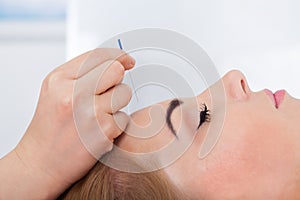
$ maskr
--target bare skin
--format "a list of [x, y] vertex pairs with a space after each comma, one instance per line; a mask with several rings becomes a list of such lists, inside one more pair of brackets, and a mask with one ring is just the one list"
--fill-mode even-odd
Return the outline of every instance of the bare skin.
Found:
[[[94, 49], [58, 67], [47, 76], [43, 82], [37, 107], [35, 114], [26, 132], [16, 148], [0, 160], [0, 199], [54, 199], [74, 182], [84, 176], [97, 160], [95, 155], [100, 156], [111, 150], [114, 138], [118, 137], [124, 130], [129, 120], [128, 116], [118, 110], [127, 105], [131, 97], [131, 90], [125, 85], [119, 84], [122, 80], [125, 70], [131, 69], [135, 65], [135, 60], [120, 50], [114, 49]], [[122, 94], [122, 98], [120, 98], [111, 106], [113, 92]], [[96, 135], [92, 141], [83, 140], [84, 137], [88, 138]], [[82, 122], [79, 127], [85, 127], [78, 132], [78, 122]], [[96, 128], [95, 123], [101, 127], [100, 133]], [[75, 124], [74, 112], [77, 112], [77, 120]], [[95, 100], [90, 105], [90, 99]], [[118, 120], [118, 126], [114, 119]]]
[[[300, 111], [300, 100], [293, 98], [287, 92], [280, 106], [276, 108], [273, 101], [264, 91], [252, 92], [247, 84], [245, 76], [240, 71], [230, 71], [218, 83], [224, 83], [226, 98], [226, 113], [223, 127], [219, 141], [209, 155], [202, 159], [198, 157], [201, 145], [207, 135], [209, 127], [212, 123], [216, 114], [218, 105], [212, 105], [208, 89], [196, 97], [199, 104], [205, 102], [211, 111], [211, 122], [206, 122], [200, 127], [190, 148], [177, 160], [169, 166], [163, 169], [168, 175], [170, 180], [193, 199], [203, 198], [212, 200], [216, 199], [254, 199], [258, 200], [300, 199], [300, 125], [299, 121]], [[123, 149], [133, 152], [151, 152], [159, 149], [174, 140], [174, 136], [166, 125], [159, 134], [146, 140], [132, 137], [124, 134], [117, 144]], [[142, 127], [150, 121], [148, 113], [150, 108], [146, 108], [133, 114], [131, 119]], [[178, 106], [172, 115], [172, 122], [176, 128], [182, 116]], [[166, 101], [159, 104], [166, 109], [170, 101]], [[182, 99], [187, 105], [190, 99]]]

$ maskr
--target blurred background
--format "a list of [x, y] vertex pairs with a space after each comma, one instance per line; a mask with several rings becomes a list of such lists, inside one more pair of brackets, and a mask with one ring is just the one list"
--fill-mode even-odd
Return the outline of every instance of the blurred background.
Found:
[[66, 8], [67, 4], [65, 1], [49, 0], [0, 0], [0, 67], [1, 71], [0, 76], [0, 89], [1, 93], [0, 106], [0, 158], [12, 149], [22, 137], [33, 115], [37, 102], [41, 84], [44, 77], [55, 67], [65, 62], [66, 56]]
[[71, 0], [67, 1], [59, 0], [0, 0], [0, 88], [1, 92], [0, 109], [0, 157], [4, 156], [17, 144], [31, 120], [35, 109], [42, 81], [49, 72], [67, 60], [87, 50], [98, 47], [102, 42], [119, 33], [139, 28], [152, 27], [170, 29], [186, 35], [198, 43], [208, 54], [215, 64], [221, 75], [233, 68], [238, 69], [245, 73], [252, 91], [268, 88], [274, 91], [282, 88], [287, 90], [291, 95], [300, 98], [299, 84], [300, 64], [300, 0], [247, 0], [243, 1], [235, 0], [213, 0], [209, 1], [199, 0], [153, 0], [149, 1], [131, 0], [124, 1], [116, 0]]

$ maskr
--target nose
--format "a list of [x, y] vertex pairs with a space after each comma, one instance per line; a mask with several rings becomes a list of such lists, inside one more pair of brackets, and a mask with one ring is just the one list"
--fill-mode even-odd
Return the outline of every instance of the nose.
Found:
[[247, 83], [246, 78], [243, 73], [237, 70], [232, 70], [225, 75], [222, 80], [227, 94], [228, 94], [228, 96], [235, 100], [240, 101], [242, 101], [248, 99], [249, 95], [250, 95], [251, 91], [249, 88]]

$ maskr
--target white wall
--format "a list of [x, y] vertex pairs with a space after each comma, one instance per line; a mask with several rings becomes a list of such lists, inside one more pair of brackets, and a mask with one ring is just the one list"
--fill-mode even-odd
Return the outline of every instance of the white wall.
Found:
[[273, 90], [284, 89], [296, 97], [300, 97], [299, 83], [300, 63], [300, 1], [296, 0], [213, 0], [153, 0], [149, 1], [133, 0], [124, 1], [114, 0], [107, 1], [103, 0], [71, 0], [69, 11], [69, 23], [67, 48], [69, 58], [88, 49], [96, 47], [109, 38], [119, 33], [137, 28], [154, 27], [165, 28], [177, 31], [188, 36], [202, 46], [213, 60], [221, 75], [233, 68], [241, 69], [246, 75], [251, 88], [257, 90], [268, 88]]
[[51, 70], [65, 61], [65, 26], [64, 22], [24, 22], [0, 21], [0, 92], [0, 143], [0, 158], [10, 151], [18, 142], [25, 131], [33, 115], [38, 97], [41, 83], [43, 79]]
[[[185, 34], [200, 44], [207, 51], [222, 75], [231, 68], [237, 68], [245, 72], [252, 90], [267, 88], [274, 90], [285, 88], [293, 95], [299, 98], [300, 94], [299, 86], [300, 62], [300, 0], [247, 0], [243, 1], [237, 0], [186, 0], [153, 0], [149, 1], [133, 0], [124, 1], [114, 0], [107, 1], [101, 0], [70, 0], [68, 23], [68, 57], [70, 58], [88, 49], [97, 47], [101, 42], [118, 33], [136, 28], [149, 27], [169, 28]], [[0, 26], [0, 89], [1, 93], [0, 106], [0, 158], [10, 151], [17, 143], [25, 131], [34, 112], [42, 80], [48, 72], [65, 61], [65, 24], [61, 22], [38, 22], [34, 23], [6, 22], [1, 21]]]

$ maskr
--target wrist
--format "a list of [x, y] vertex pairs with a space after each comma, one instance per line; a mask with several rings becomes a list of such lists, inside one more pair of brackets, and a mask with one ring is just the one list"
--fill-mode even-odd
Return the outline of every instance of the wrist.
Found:
[[59, 191], [57, 185], [54, 180], [51, 180], [51, 178], [43, 173], [41, 170], [39, 170], [28, 163], [25, 163], [18, 154], [18, 152], [15, 148], [13, 151], [0, 160], [0, 181], [1, 179], [0, 188], [0, 199], [55, 199], [56, 195], [57, 197], [61, 191]]

